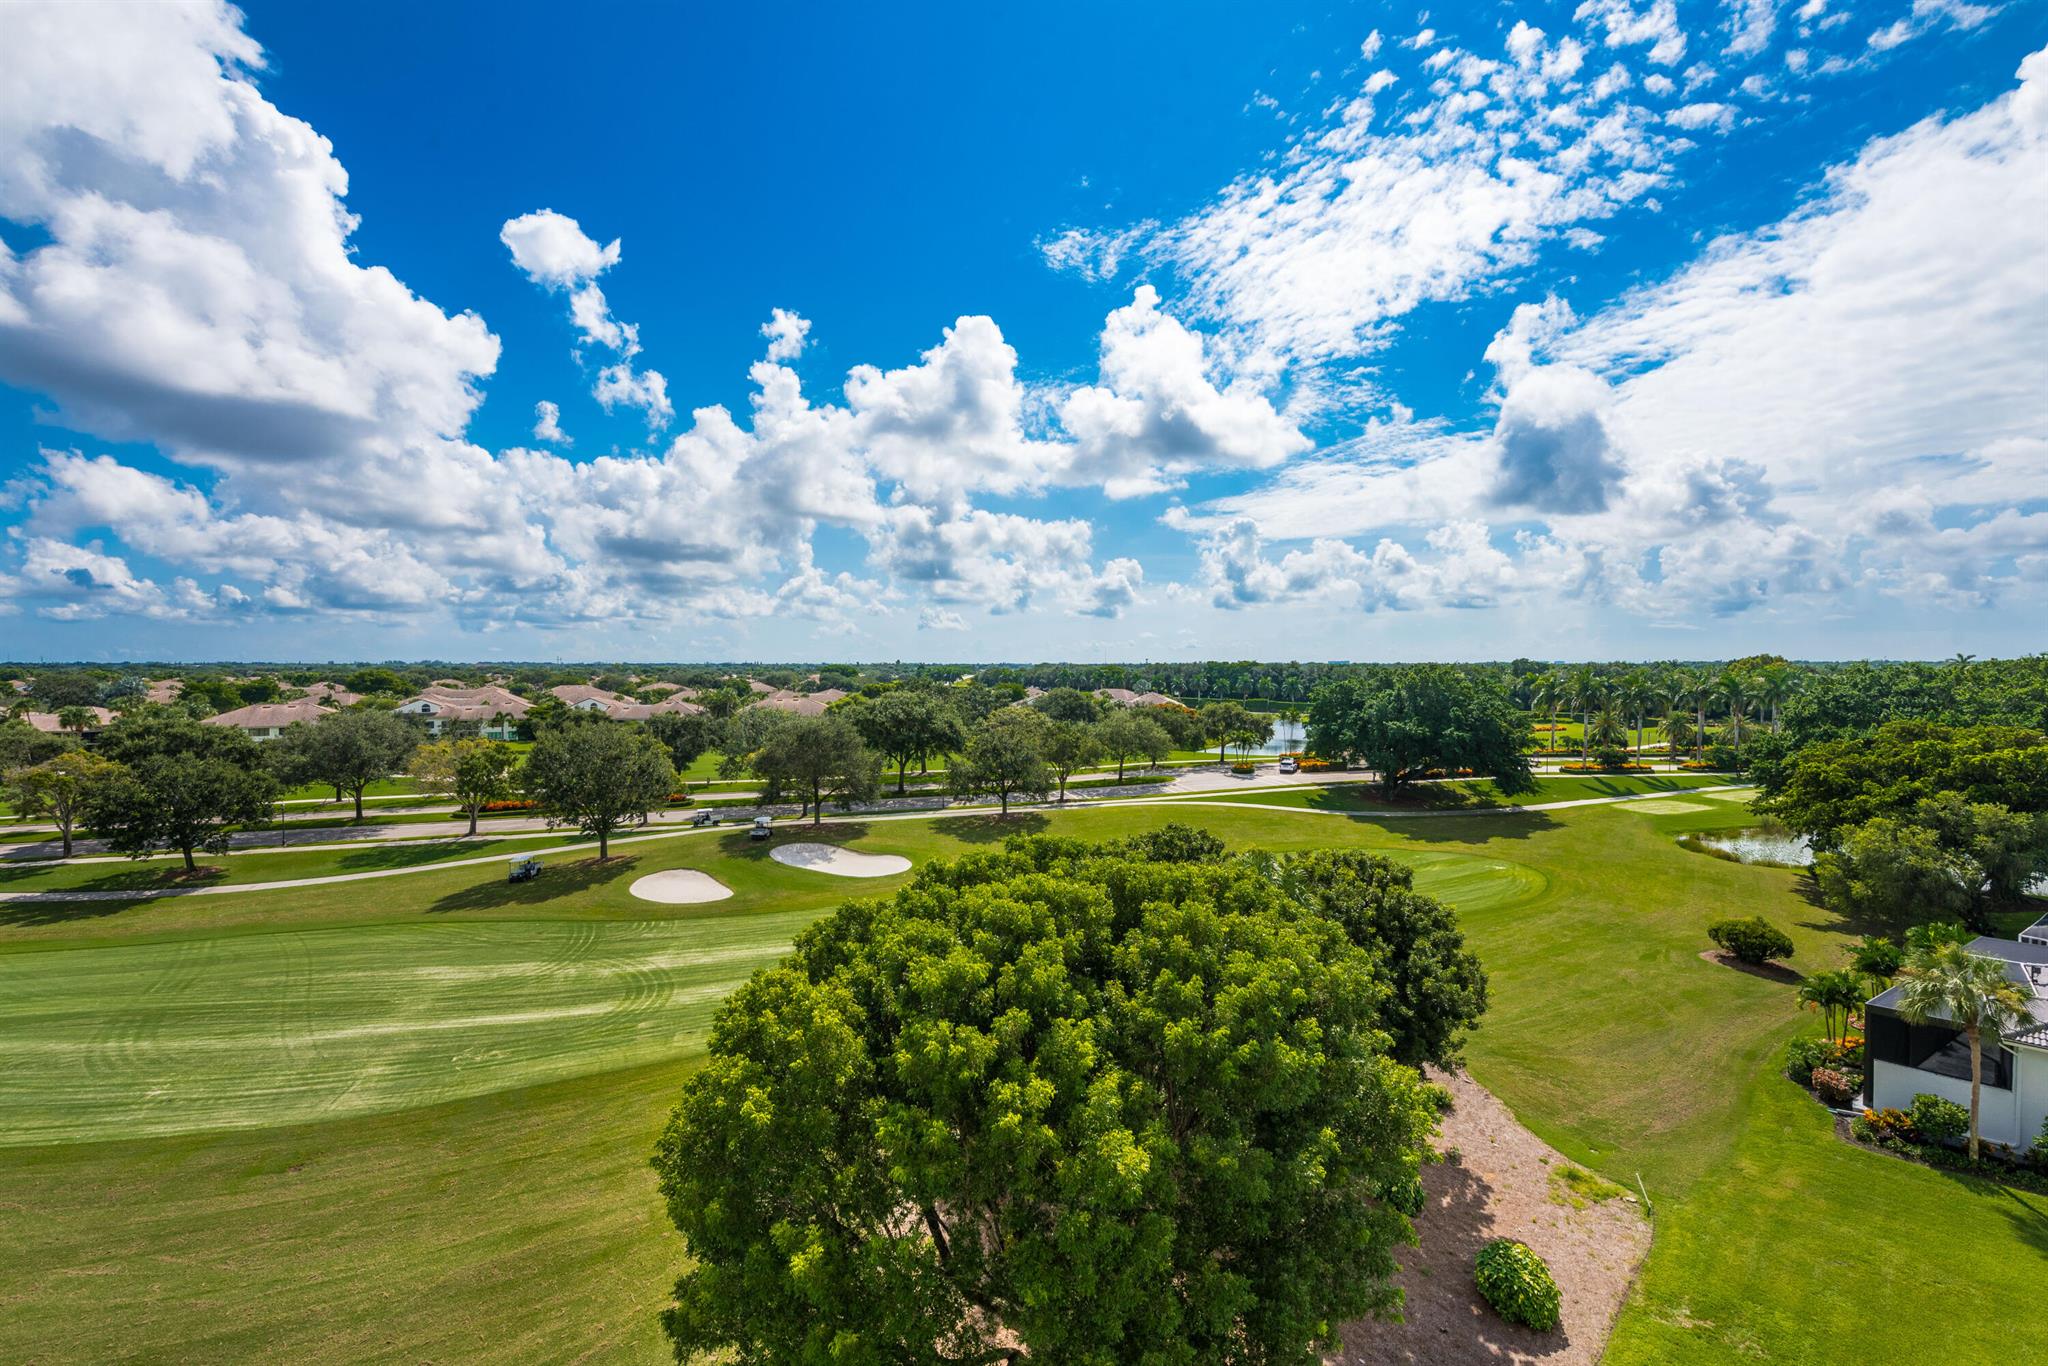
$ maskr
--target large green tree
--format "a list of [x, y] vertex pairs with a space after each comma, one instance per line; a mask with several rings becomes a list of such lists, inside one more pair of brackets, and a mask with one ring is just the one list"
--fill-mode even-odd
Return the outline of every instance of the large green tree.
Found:
[[1094, 762], [1101, 756], [1102, 746], [1095, 727], [1087, 723], [1071, 721], [1055, 721], [1046, 727], [1043, 755], [1056, 780], [1059, 801], [1064, 803], [1068, 781], [1074, 773]]
[[1136, 709], [1119, 708], [1096, 725], [1095, 734], [1105, 756], [1117, 764], [1117, 779], [1123, 781], [1127, 761], [1143, 758], [1157, 765], [1173, 751], [1172, 739], [1156, 719]]
[[526, 788], [552, 827], [567, 825], [600, 842], [600, 859], [608, 858], [609, 838], [620, 829], [645, 822], [649, 811], [664, 805], [676, 786], [675, 769], [662, 743], [636, 726], [606, 722], [560, 726], [543, 733], [528, 756], [522, 772]]
[[880, 758], [867, 746], [854, 726], [844, 716], [828, 713], [813, 717], [795, 717], [774, 730], [763, 747], [754, 754], [750, 767], [765, 781], [758, 800], [767, 805], [796, 795], [815, 823], [821, 823], [823, 807], [827, 799], [849, 803], [873, 798], [878, 785]]
[[401, 771], [421, 737], [421, 731], [396, 713], [370, 708], [336, 711], [311, 722], [294, 723], [280, 740], [293, 748], [305, 780], [322, 783], [353, 799], [355, 820], [363, 819], [363, 795], [368, 785]]
[[724, 723], [707, 711], [685, 713], [667, 712], [654, 715], [645, 724], [647, 731], [664, 745], [678, 774], [686, 772], [698, 758], [717, 747], [725, 732]]
[[101, 789], [123, 772], [119, 765], [86, 751], [78, 750], [58, 754], [38, 764], [14, 772], [8, 776], [7, 789], [19, 813], [27, 817], [48, 817], [58, 828], [64, 858], [72, 856], [75, 831]]
[[1881, 725], [1867, 735], [1809, 743], [1786, 754], [1781, 760], [1754, 768], [1764, 795], [1756, 807], [1810, 838], [1819, 850], [1838, 846], [1848, 830], [1877, 817], [1910, 818], [1919, 801], [1952, 792], [1969, 803], [1992, 803], [2023, 814], [2048, 812], [2048, 734], [2031, 728], [1999, 725], [1953, 726], [1924, 721], [1897, 721]]
[[1246, 860], [1157, 861], [1050, 840], [1014, 840], [1002, 851], [928, 865], [894, 899], [853, 901], [803, 934], [786, 965], [764, 970], [732, 997], [714, 1022], [707, 1065], [689, 1082], [654, 1155], [662, 1192], [692, 1255], [664, 1320], [679, 1359], [929, 1366], [1010, 1361], [1313, 1364], [1346, 1320], [1399, 1308], [1393, 1249], [1409, 1240], [1433, 1108], [1416, 1072], [1396, 1060], [1379, 1014], [1390, 995], [1380, 955]]
[[1265, 743], [1272, 736], [1273, 726], [1272, 717], [1252, 712], [1236, 702], [1209, 703], [1201, 709], [1200, 715], [1204, 731], [1210, 741], [1218, 744], [1219, 763], [1228, 763], [1228, 747], [1235, 744], [1244, 749], [1254, 748]]
[[73, 737], [41, 731], [22, 719], [12, 718], [0, 722], [0, 776], [37, 764], [78, 747], [78, 743]]
[[956, 757], [948, 771], [951, 790], [961, 797], [988, 796], [998, 798], [1003, 816], [1007, 814], [1009, 801], [1018, 796], [1044, 797], [1054, 785], [1053, 773], [1045, 758], [1050, 723], [1037, 711], [1022, 707], [1008, 707], [991, 714], [970, 732], [965, 751]]
[[1431, 769], [1469, 771], [1491, 777], [1505, 793], [1523, 792], [1534, 784], [1523, 748], [1524, 729], [1501, 684], [1446, 665], [1401, 666], [1369, 676], [1340, 680], [1319, 690], [1311, 705], [1307, 730], [1307, 749], [1312, 755], [1348, 763], [1363, 763], [1377, 772], [1383, 792], [1392, 797]]
[[491, 803], [508, 799], [513, 791], [513, 776], [520, 762], [516, 751], [509, 745], [479, 738], [437, 741], [419, 746], [410, 757], [410, 772], [423, 789], [451, 798], [468, 819], [468, 835], [476, 836], [479, 814]]
[[869, 747], [898, 769], [897, 794], [904, 794], [909, 763], [927, 764], [930, 759], [958, 750], [965, 742], [965, 731], [957, 711], [937, 690], [926, 688], [894, 689], [850, 708], [850, 719]]
[[256, 743], [238, 729], [203, 724], [172, 712], [126, 717], [102, 734], [99, 752], [123, 769], [96, 787], [85, 812], [85, 823], [117, 851], [138, 858], [166, 850], [181, 853], [187, 872], [196, 871], [196, 851], [225, 853], [235, 827], [262, 821], [269, 817], [276, 785]]

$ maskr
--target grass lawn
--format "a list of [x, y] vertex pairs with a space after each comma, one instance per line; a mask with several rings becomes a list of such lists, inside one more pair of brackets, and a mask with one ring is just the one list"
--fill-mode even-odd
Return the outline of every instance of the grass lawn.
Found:
[[[902, 880], [849, 883], [781, 866], [736, 832], [625, 845], [610, 864], [558, 853], [541, 880], [512, 887], [495, 868], [446, 869], [370, 883], [142, 903], [0, 907], [0, 1036], [26, 1044], [0, 1078], [0, 1141], [90, 1132], [107, 1140], [0, 1147], [0, 1359], [269, 1357], [303, 1360], [644, 1360], [663, 1351], [653, 1319], [681, 1253], [654, 1197], [644, 1158], [714, 1001], [812, 914]], [[1491, 976], [1492, 1008], [1468, 1050], [1474, 1075], [1573, 1160], [1632, 1188], [1639, 1172], [1656, 1206], [1657, 1240], [1609, 1355], [1625, 1363], [1878, 1360], [1855, 1346], [1881, 1321], [1884, 1360], [2012, 1360], [2015, 1321], [2048, 1246], [2048, 1203], [1961, 1181], [1837, 1143], [1818, 1108], [1775, 1073], [1778, 1050], [1804, 1028], [1790, 987], [1702, 962], [1708, 919], [1759, 912], [1789, 931], [1806, 970], [1837, 962], [1848, 936], [1800, 895], [1799, 874], [1705, 858], [1677, 847], [1678, 832], [1748, 822], [1746, 805], [1699, 798], [1699, 810], [1659, 816], [1621, 807], [1351, 820], [1192, 802], [992, 818], [856, 823], [794, 833], [927, 860], [1031, 829], [1103, 838], [1178, 820], [1207, 826], [1241, 848], [1368, 844], [1417, 866], [1419, 884], [1455, 905]], [[738, 893], [708, 907], [654, 907], [626, 893], [634, 876], [677, 865], [704, 868]], [[1591, 783], [1687, 782], [1687, 778], [1547, 779], [1583, 796]]]
[[1522, 805], [1670, 792], [1729, 784], [1736, 780], [1717, 774], [1538, 776], [1531, 791], [1508, 797], [1488, 778], [1416, 784], [1396, 802], [1385, 801], [1375, 784], [1363, 782], [1247, 791], [1242, 795], [1220, 792], [1185, 799], [1191, 801], [1242, 802], [1278, 807], [1353, 812], [1424, 811], [1475, 811]]

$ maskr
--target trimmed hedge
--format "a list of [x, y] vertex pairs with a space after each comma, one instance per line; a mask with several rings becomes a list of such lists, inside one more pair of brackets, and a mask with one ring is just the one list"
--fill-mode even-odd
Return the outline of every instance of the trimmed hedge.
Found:
[[1475, 1258], [1474, 1277], [1479, 1292], [1502, 1318], [1543, 1332], [1555, 1329], [1560, 1321], [1561, 1296], [1553, 1277], [1540, 1255], [1523, 1243], [1510, 1239], [1496, 1239], [1483, 1246]]
[[1744, 963], [1760, 965], [1770, 960], [1790, 958], [1795, 948], [1790, 937], [1762, 917], [1752, 917], [1744, 919], [1726, 919], [1714, 922], [1708, 926], [1708, 934], [1715, 944]]

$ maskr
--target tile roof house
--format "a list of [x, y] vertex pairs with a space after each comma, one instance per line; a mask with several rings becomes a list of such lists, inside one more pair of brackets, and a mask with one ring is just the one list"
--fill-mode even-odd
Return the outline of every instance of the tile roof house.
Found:
[[558, 685], [549, 689], [550, 694], [566, 706], [581, 710], [609, 711], [611, 707], [624, 704], [629, 706], [633, 700], [618, 693], [586, 685]]
[[[61, 721], [59, 713], [30, 711], [24, 714], [24, 718], [30, 726], [45, 733], [56, 734], [69, 733]], [[94, 706], [82, 709], [92, 714], [93, 720], [85, 729], [89, 732], [97, 730], [112, 723], [116, 714], [105, 707]]]
[[1125, 707], [1151, 707], [1165, 705], [1179, 705], [1176, 700], [1161, 693], [1148, 691], [1141, 693], [1122, 688], [1100, 688], [1095, 690], [1096, 696]]
[[[2010, 940], [1981, 936], [1965, 946], [1970, 953], [2003, 963], [2007, 979], [2021, 987], [2029, 999], [2028, 1021], [2001, 1038], [1983, 1040], [1980, 1124], [1984, 1139], [2025, 1149], [2040, 1133], [2048, 1114], [2048, 916]], [[1966, 1035], [1942, 1019], [1913, 1024], [1897, 1010], [1902, 988], [1896, 984], [1870, 1000], [1865, 1007], [1866, 1071], [1864, 1102], [1868, 1108], [1910, 1108], [1915, 1094], [1932, 1094], [1969, 1106], [1970, 1062]]]
[[809, 717], [822, 715], [830, 705], [850, 695], [845, 691], [838, 689], [826, 689], [807, 695], [800, 695], [786, 690], [774, 692], [758, 700], [754, 705], [795, 715]]
[[500, 686], [491, 685], [475, 688], [451, 688], [434, 685], [395, 707], [399, 714], [422, 717], [431, 735], [438, 736], [446, 725], [476, 723], [483, 738], [506, 740], [516, 739], [517, 724], [532, 708], [528, 701]]
[[202, 718], [202, 724], [232, 727], [242, 730], [256, 740], [264, 741], [278, 738], [289, 725], [300, 722], [312, 722], [332, 713], [331, 709], [316, 699], [309, 697], [281, 703], [258, 703]]
[[337, 707], [347, 707], [362, 700], [362, 695], [351, 691], [338, 684], [323, 681], [310, 684], [304, 690], [307, 697], [324, 702]]

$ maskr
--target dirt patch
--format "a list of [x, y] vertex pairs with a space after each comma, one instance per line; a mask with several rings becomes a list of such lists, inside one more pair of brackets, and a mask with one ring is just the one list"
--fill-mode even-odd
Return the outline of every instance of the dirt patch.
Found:
[[1752, 964], [1744, 962], [1724, 950], [1713, 949], [1700, 952], [1698, 956], [1708, 963], [1728, 968], [1782, 984], [1798, 984], [1804, 980], [1803, 974], [1792, 968], [1776, 963]]
[[[1423, 1179], [1429, 1203], [1415, 1222], [1421, 1246], [1399, 1252], [1405, 1268], [1398, 1280], [1407, 1297], [1404, 1323], [1362, 1321], [1345, 1326], [1334, 1363], [1411, 1363], [1417, 1366], [1464, 1366], [1473, 1362], [1542, 1363], [1546, 1366], [1591, 1366], [1601, 1355], [1617, 1314], [1651, 1241], [1650, 1226], [1635, 1202], [1625, 1197], [1586, 1202], [1582, 1210], [1559, 1198], [1553, 1176], [1570, 1164], [1521, 1125], [1504, 1105], [1462, 1073], [1436, 1077], [1451, 1090], [1455, 1103], [1436, 1142], [1440, 1150], [1458, 1150], [1459, 1158], [1426, 1168]], [[1478, 1295], [1472, 1277], [1473, 1259], [1481, 1246], [1495, 1237], [1516, 1237], [1536, 1250], [1548, 1264], [1561, 1290], [1561, 1328], [1544, 1334], [1502, 1321]]]

